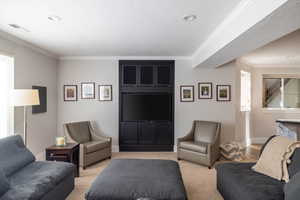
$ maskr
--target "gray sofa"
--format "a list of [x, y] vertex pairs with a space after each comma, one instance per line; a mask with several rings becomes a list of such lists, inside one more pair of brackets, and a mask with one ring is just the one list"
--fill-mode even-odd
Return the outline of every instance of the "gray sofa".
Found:
[[22, 138], [19, 136], [11, 136], [6, 138], [0, 139], [0, 200], [64, 200], [74, 188], [74, 173], [75, 167], [71, 164], [62, 162], [40, 161], [36, 161], [34, 156], [24, 145]]
[[255, 172], [250, 168], [256, 163], [226, 163], [220, 164], [216, 166], [217, 174], [217, 186], [218, 190], [225, 200], [300, 200], [300, 149], [297, 149], [293, 155], [291, 164], [288, 167], [290, 178], [290, 180], [287, 184], [283, 182], [277, 180], [265, 175]]

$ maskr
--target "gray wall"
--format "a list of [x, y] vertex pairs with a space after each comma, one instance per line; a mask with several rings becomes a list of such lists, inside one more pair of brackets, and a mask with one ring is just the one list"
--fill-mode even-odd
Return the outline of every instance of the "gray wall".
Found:
[[[8, 40], [0, 36], [0, 52], [14, 56], [15, 60], [15, 79], [14, 83], [16, 89], [26, 89], [30, 88], [34, 85], [46, 86], [48, 91], [47, 100], [47, 113], [32, 115], [31, 112], [31, 107], [28, 111], [28, 145], [32, 153], [41, 155], [46, 147], [54, 143], [54, 139], [57, 133], [56, 125], [57, 111], [57, 89], [56, 85], [57, 67], [57, 60], [41, 54], [33, 50], [32, 49]], [[23, 133], [23, 109], [18, 107], [15, 111], [15, 132], [22, 135]]]
[[[102, 132], [113, 137], [114, 150], [117, 150], [118, 140], [118, 60], [84, 60], [76, 59], [74, 60], [61, 60], [59, 64], [58, 73], [58, 121], [57, 126], [58, 134], [63, 134], [62, 124], [66, 122], [85, 120], [92, 120]], [[192, 126], [192, 120], [197, 119], [218, 121], [222, 122], [222, 134], [223, 142], [233, 140], [235, 133], [235, 111], [234, 107], [235, 101], [235, 64], [231, 63], [223, 67], [215, 69], [209, 68], [203, 68], [193, 69], [190, 60], [176, 60], [175, 81], [176, 85], [175, 112], [175, 138], [186, 134]], [[102, 84], [109, 84], [113, 85], [113, 102], [100, 102], [96, 99], [94, 100], [81, 100], [80, 83], [89, 81], [96, 82], [97, 85]], [[232, 84], [232, 102], [215, 102], [215, 84]], [[213, 100], [198, 100], [197, 82], [205, 82], [212, 81], [214, 86]], [[195, 102], [191, 103], [180, 103], [179, 94], [179, 86], [185, 84], [189, 85], [191, 84], [195, 85]], [[63, 84], [74, 84], [78, 85], [79, 102], [63, 102]], [[98, 90], [96, 90], [96, 97], [98, 97]]]

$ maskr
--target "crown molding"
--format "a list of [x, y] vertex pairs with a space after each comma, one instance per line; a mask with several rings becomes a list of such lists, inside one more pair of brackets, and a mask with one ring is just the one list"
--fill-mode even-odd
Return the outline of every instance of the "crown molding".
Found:
[[191, 57], [187, 56], [63, 56], [58, 58], [60, 59], [58, 60], [188, 60], [192, 59]]
[[51, 58], [58, 59], [59, 57], [58, 55], [53, 53], [49, 51], [39, 47], [31, 43], [25, 41], [19, 38], [1, 30], [0, 31], [0, 37], [2, 37], [2, 38], [10, 41], [18, 45], [23, 46], [29, 48], [34, 51], [39, 53], [43, 55]]

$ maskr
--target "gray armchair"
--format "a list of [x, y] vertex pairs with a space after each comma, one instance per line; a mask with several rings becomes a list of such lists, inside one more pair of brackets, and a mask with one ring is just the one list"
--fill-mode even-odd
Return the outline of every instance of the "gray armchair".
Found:
[[85, 121], [81, 122], [76, 122], [64, 124], [64, 130], [67, 142], [76, 143], [80, 143], [80, 165], [84, 170], [88, 166], [97, 162], [103, 160], [107, 158], [111, 158], [112, 138], [98, 134], [97, 134], [89, 121]]
[[201, 121], [194, 121], [193, 126], [190, 132], [185, 136], [181, 138], [178, 138], [177, 145], [177, 156], [179, 161], [181, 159], [190, 161], [207, 166], [211, 168], [216, 161], [220, 156], [220, 152], [219, 148], [220, 144], [220, 136], [221, 124], [217, 122]]

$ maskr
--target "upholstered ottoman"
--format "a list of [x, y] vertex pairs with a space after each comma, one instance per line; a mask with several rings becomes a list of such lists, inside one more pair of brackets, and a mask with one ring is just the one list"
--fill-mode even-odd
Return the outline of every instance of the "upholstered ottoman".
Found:
[[181, 174], [179, 166], [177, 162], [169, 160], [157, 160], [135, 159], [114, 159], [102, 172], [96, 179], [89, 190], [86, 194], [86, 199], [89, 200], [152, 200], [187, 200], [187, 197]]

